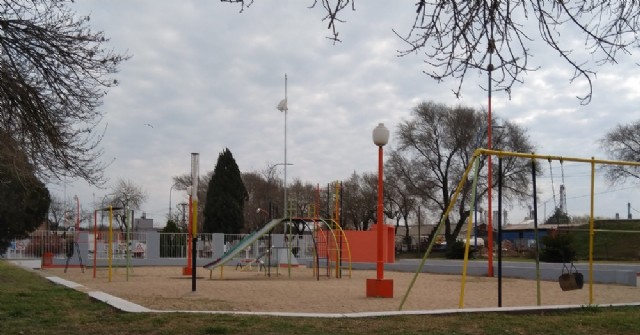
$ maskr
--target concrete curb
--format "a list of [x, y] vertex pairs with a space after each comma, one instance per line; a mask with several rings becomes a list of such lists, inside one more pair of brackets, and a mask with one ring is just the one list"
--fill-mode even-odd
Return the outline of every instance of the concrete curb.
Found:
[[99, 291], [92, 291], [87, 294], [93, 298], [103, 302], [113, 307], [122, 311], [134, 313], [139, 313], [158, 312], [145, 307], [131, 302], [109, 294]]

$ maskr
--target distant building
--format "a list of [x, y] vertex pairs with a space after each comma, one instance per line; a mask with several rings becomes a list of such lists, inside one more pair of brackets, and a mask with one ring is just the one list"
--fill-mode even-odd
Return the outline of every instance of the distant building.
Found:
[[144, 217], [140, 218], [138, 218], [134, 219], [134, 223], [133, 228], [134, 231], [153, 231], [157, 230], [153, 227], [153, 219], [148, 219]]

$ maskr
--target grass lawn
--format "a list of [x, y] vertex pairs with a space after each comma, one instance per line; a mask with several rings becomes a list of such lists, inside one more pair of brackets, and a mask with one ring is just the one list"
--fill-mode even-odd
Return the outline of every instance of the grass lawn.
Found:
[[485, 313], [433, 316], [406, 316], [348, 319], [300, 318], [253, 316], [192, 314], [188, 313], [124, 313], [89, 298], [86, 294], [52, 284], [37, 273], [21, 269], [4, 261], [0, 261], [0, 334], [87, 334], [92, 335], [107, 334], [111, 335], [124, 334], [305, 334], [491, 334], [556, 334], [560, 335], [577, 334], [640, 334], [640, 307], [608, 308], [583, 308], [579, 310], [520, 314], [496, 313]]

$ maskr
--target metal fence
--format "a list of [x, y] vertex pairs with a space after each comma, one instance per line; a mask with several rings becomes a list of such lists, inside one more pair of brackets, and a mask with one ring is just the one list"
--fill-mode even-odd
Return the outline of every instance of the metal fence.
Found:
[[15, 240], [11, 241], [9, 246], [3, 254], [3, 257], [14, 259], [39, 258], [46, 254], [56, 258], [65, 258], [68, 253], [75, 250], [76, 244], [78, 241], [78, 234], [73, 231], [62, 232], [54, 231], [36, 231], [31, 234], [29, 238]]
[[[189, 248], [189, 244], [188, 233], [160, 233], [160, 251], [159, 258], [187, 258], [192, 251]], [[208, 234], [200, 233], [198, 237], [196, 245], [197, 257], [202, 258], [211, 258], [213, 253], [213, 234]]]
[[[278, 255], [277, 249], [283, 249], [288, 249], [288, 241], [289, 237], [286, 233], [284, 236], [285, 241], [284, 246], [280, 247], [275, 246], [271, 240], [271, 248], [269, 248], [270, 243], [268, 234], [261, 237], [249, 247], [245, 249], [233, 258], [240, 259], [259, 259], [264, 257], [269, 249], [276, 249], [271, 251], [273, 254]], [[311, 258], [314, 254], [314, 246], [313, 237], [308, 234], [303, 235], [291, 235], [291, 247], [293, 255], [300, 258]], [[224, 252], [231, 250], [241, 242], [248, 234], [224, 234]]]
[[107, 231], [98, 231], [94, 240], [94, 233], [88, 233], [88, 251], [89, 257], [93, 258], [94, 251], [96, 259], [108, 259], [111, 251], [111, 259], [125, 259], [128, 255], [133, 258], [139, 258], [143, 259], [147, 257], [147, 234], [143, 232], [132, 232], [126, 233], [118, 231], [111, 234]]
[[[160, 233], [153, 231], [127, 233], [116, 230], [110, 233], [106, 231], [83, 231], [79, 232], [71, 231], [37, 231], [32, 233], [29, 238], [12, 241], [7, 249], [0, 252], [2, 258], [17, 259], [26, 259], [41, 258], [44, 266], [65, 264], [70, 260], [72, 264], [80, 263], [91, 264], [95, 260], [100, 267], [109, 259], [122, 262], [128, 259], [133, 260], [135, 264], [150, 265], [175, 264], [183, 264], [185, 259], [191, 255], [188, 233]], [[273, 234], [270, 242], [268, 234], [261, 237], [236, 255], [233, 259], [262, 259], [265, 263], [270, 254], [272, 262], [286, 261], [288, 257], [289, 239], [291, 239], [291, 253], [298, 258], [311, 258], [316, 253], [312, 235], [293, 235]], [[198, 234], [196, 245], [196, 259], [204, 263], [221, 256], [239, 244], [248, 235], [240, 234]]]

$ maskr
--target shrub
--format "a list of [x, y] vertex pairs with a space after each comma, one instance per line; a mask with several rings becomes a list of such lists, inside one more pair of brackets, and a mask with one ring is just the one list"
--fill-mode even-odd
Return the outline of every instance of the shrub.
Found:
[[556, 234], [552, 234], [541, 237], [542, 247], [540, 256], [540, 260], [545, 262], [562, 263], [567, 263], [575, 260], [576, 251], [573, 245], [573, 236], [567, 233], [563, 234], [560, 233]]
[[[449, 245], [444, 256], [449, 259], [464, 259], [465, 245], [465, 243], [461, 241], [456, 241]], [[472, 251], [470, 247], [469, 253], [470, 255]]]

